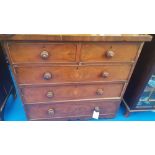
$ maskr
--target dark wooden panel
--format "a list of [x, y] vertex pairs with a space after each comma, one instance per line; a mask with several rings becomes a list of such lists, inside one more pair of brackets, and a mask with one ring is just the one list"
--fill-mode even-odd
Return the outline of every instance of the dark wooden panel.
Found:
[[[150, 42], [145, 43], [140, 56], [138, 60], [133, 73], [129, 82], [129, 84], [124, 95], [124, 99], [127, 104], [131, 110], [146, 110], [148, 109], [146, 108], [141, 109], [139, 108], [135, 109], [136, 106], [147, 84], [151, 76], [154, 74], [155, 70], [155, 35], [153, 35], [153, 40]], [[150, 109], [149, 109], [148, 110], [152, 110]]]
[[4, 115], [6, 104], [10, 95], [12, 94], [14, 97], [15, 99], [16, 95], [16, 92], [12, 78], [10, 72], [9, 67], [7, 62], [6, 57], [2, 48], [1, 44], [0, 43], [0, 120], [5, 120]]

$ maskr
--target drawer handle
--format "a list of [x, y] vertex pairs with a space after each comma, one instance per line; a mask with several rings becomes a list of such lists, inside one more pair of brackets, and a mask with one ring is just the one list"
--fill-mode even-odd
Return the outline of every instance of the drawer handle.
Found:
[[45, 72], [47, 73], [44, 73], [43, 77], [45, 80], [49, 80], [52, 79], [52, 74], [49, 72]]
[[100, 112], [100, 108], [98, 107], [96, 107], [94, 108], [95, 112]]
[[49, 57], [49, 53], [46, 51], [42, 51], [40, 54], [41, 58], [43, 59], [47, 59]]
[[98, 89], [96, 92], [97, 95], [103, 95], [104, 93], [103, 89]]
[[45, 95], [49, 98], [53, 98], [54, 97], [54, 93], [52, 92], [47, 92], [47, 95]]
[[104, 78], [105, 78], [109, 77], [109, 73], [107, 72], [102, 72], [101, 76]]
[[111, 58], [114, 57], [115, 53], [111, 50], [107, 51], [106, 54], [107, 58]]
[[48, 113], [50, 117], [53, 117], [55, 113], [54, 110], [55, 109], [48, 109]]

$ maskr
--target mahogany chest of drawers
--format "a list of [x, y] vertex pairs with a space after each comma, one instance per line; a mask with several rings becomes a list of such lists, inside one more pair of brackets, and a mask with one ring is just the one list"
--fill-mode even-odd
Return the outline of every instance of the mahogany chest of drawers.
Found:
[[29, 120], [76, 120], [91, 119], [94, 111], [99, 112], [99, 118], [110, 118], [114, 117], [122, 100], [122, 97], [126, 88], [131, 75], [145, 41], [150, 41], [152, 36], [146, 35], [119, 35], [115, 36], [93, 35], [15, 35], [7, 36], [3, 35], [1, 39], [5, 51], [9, 59], [23, 102], [27, 116]]

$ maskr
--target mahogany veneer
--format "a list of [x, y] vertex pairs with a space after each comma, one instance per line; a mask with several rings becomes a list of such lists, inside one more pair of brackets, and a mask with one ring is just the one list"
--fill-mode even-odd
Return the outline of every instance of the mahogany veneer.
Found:
[[117, 35], [113, 36], [97, 35], [0, 35], [0, 39], [3, 43], [4, 49], [9, 59], [15, 78], [17, 82], [27, 115], [30, 120], [79, 120], [90, 119], [95, 111], [100, 113], [99, 118], [110, 118], [114, 117], [122, 100], [123, 95], [142, 48], [144, 41], [150, 41], [152, 36], [146, 35]]
[[66, 120], [88, 119], [92, 117], [92, 114], [94, 110], [94, 107], [100, 107], [100, 118], [111, 118], [115, 116], [115, 112], [116, 113], [120, 103], [120, 101], [104, 101], [100, 102], [94, 101], [96, 102], [90, 101], [86, 101], [84, 102], [80, 102], [62, 103], [49, 103], [45, 105], [43, 104], [30, 104], [32, 105], [26, 104], [25, 107], [29, 119], [34, 120]]
[[[16, 67], [14, 68], [17, 75], [17, 80], [19, 84], [19, 85], [30, 84], [47, 84], [51, 83], [52, 84], [57, 83], [55, 84], [66, 83], [87, 82], [92, 82], [92, 81], [96, 82], [113, 81], [127, 81], [129, 76], [130, 70], [132, 69], [132, 65], [128, 64], [123, 64], [125, 65], [119, 64], [111, 65], [107, 64], [109, 65], [95, 65], [87, 66], [89, 65], [75, 66], [26, 66]], [[45, 77], [50, 74], [51, 76], [50, 80], [45, 78]]]
[[[112, 98], [116, 99], [121, 97], [121, 93], [123, 89], [124, 85], [125, 84], [115, 83], [111, 84], [107, 83], [105, 84], [89, 84], [77, 85], [73, 85], [73, 84], [69, 86], [68, 85], [62, 86], [45, 86], [37, 87], [39, 86], [33, 87], [29, 87], [21, 88], [24, 101], [24, 102], [28, 104], [31, 103], [46, 102], [56, 101], [73, 100], [93, 99], [104, 98]], [[51, 96], [48, 96], [48, 94], [51, 94]]]

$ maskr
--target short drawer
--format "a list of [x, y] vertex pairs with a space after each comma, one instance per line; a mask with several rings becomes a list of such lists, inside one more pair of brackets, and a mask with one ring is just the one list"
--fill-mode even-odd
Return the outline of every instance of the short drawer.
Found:
[[28, 67], [17, 67], [15, 68], [17, 77], [17, 80], [19, 84], [33, 84], [62, 83], [82, 82], [89, 82], [96, 81], [94, 82], [109, 81], [127, 81], [128, 79], [131, 68], [131, 65], [121, 64], [119, 65], [115, 64], [117, 65], [113, 65], [87, 66], [83, 66], [79, 67], [73, 66], [54, 66], [49, 67], [45, 66], [37, 67], [32, 66]]
[[72, 43], [50, 43], [8, 43], [8, 48], [10, 56], [12, 63], [16, 64], [21, 63], [53, 63], [57, 62], [58, 63], [71, 62], [75, 62], [76, 52], [76, 44]]
[[101, 101], [99, 102], [86, 102], [80, 103], [82, 102], [66, 103], [57, 103], [49, 104], [51, 103], [45, 104], [39, 104], [25, 105], [25, 109], [27, 113], [29, 120], [49, 120], [47, 119], [56, 120], [70, 120], [70, 118], [92, 118], [93, 112], [97, 110], [99, 113], [99, 118], [107, 118], [113, 116], [115, 116], [116, 111], [117, 112], [120, 102], [121, 101]]
[[123, 89], [124, 84], [122, 83], [115, 83], [111, 84], [107, 83], [105, 84], [98, 84], [92, 85], [94, 84], [84, 85], [76, 85], [58, 86], [44, 86], [38, 87], [40, 86], [32, 87], [25, 87], [21, 89], [23, 97], [24, 102], [29, 104], [34, 103], [39, 103], [54, 102], [58, 101], [60, 102], [62, 101], [83, 100], [109, 98], [117, 98], [117, 99], [121, 97], [121, 93]]
[[140, 43], [133, 43], [117, 42], [119, 43], [114, 42], [111, 42], [107, 43], [83, 43], [81, 49], [81, 61], [84, 62], [128, 62], [135, 61], [136, 57], [138, 53], [138, 50], [140, 46]]

